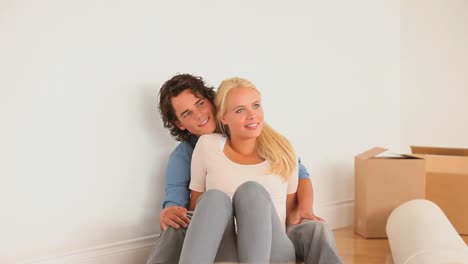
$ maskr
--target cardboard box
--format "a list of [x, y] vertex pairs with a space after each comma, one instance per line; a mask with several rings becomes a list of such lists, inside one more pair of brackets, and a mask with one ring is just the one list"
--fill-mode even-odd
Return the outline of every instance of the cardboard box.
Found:
[[414, 199], [420, 199], [425, 197], [425, 159], [409, 155], [397, 155], [385, 156], [381, 155], [387, 149], [376, 147], [356, 156], [355, 161], [355, 219], [354, 224], [355, 232], [365, 238], [386, 238], [386, 233], [385, 229], [387, 220], [392, 210], [407, 201]]
[[442, 210], [455, 228], [459, 234], [468, 235], [468, 149], [445, 148], [427, 147], [412, 146], [411, 148], [413, 153], [425, 158], [426, 162], [426, 199], [432, 201], [438, 205]]

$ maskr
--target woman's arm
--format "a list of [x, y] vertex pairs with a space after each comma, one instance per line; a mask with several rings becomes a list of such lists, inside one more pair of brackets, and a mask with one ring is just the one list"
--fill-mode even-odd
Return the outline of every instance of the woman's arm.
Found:
[[190, 211], [194, 211], [197, 202], [199, 197], [203, 194], [203, 192], [199, 192], [195, 191], [192, 190], [191, 192], [191, 196], [190, 200], [189, 209]]
[[206, 191], [206, 172], [207, 172], [204, 160], [206, 149], [206, 137], [202, 136], [199, 139], [197, 144], [194, 149], [191, 162], [191, 179], [189, 187], [191, 191], [191, 195], [189, 205], [189, 210], [192, 211], [194, 210], [198, 199], [202, 193]]

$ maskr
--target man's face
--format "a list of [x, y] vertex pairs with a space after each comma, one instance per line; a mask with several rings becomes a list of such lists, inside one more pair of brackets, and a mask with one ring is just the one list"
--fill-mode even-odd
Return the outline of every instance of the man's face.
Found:
[[213, 105], [209, 99], [195, 96], [190, 89], [186, 89], [177, 96], [173, 97], [171, 100], [177, 119], [175, 123], [180, 130], [187, 130], [192, 134], [198, 137], [205, 134], [213, 133], [216, 128], [216, 122]]

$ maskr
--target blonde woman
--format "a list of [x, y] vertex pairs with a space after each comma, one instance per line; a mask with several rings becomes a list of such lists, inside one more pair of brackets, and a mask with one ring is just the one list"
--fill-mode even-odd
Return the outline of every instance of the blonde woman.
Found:
[[[285, 232], [287, 215], [292, 212], [295, 201], [298, 182], [297, 159], [293, 149], [288, 140], [276, 132], [264, 122], [264, 118], [260, 93], [250, 81], [240, 78], [233, 78], [222, 81], [215, 98], [215, 105], [218, 111], [217, 118], [222, 134], [213, 134], [201, 136], [193, 152], [191, 167], [191, 190], [190, 209], [196, 209], [187, 232], [179, 263], [212, 263], [218, 251], [230, 250], [237, 251], [238, 259], [225, 259], [225, 261], [239, 261], [245, 263], [262, 263], [291, 262], [295, 261], [295, 248]], [[237, 226], [237, 233], [234, 227], [234, 216]]]

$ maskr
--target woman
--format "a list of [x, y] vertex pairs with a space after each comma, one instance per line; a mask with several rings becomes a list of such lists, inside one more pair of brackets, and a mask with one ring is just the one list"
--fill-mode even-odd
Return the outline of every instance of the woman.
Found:
[[[218, 89], [215, 102], [218, 123], [223, 134], [211, 134], [200, 137], [192, 157], [191, 180], [190, 187], [191, 191], [190, 209], [196, 209], [187, 232], [179, 263], [212, 263], [219, 248], [218, 255], [225, 251], [237, 251], [239, 261], [249, 263], [263, 263], [295, 261], [295, 254], [293, 245], [285, 233], [286, 215], [293, 210], [298, 180], [297, 175], [297, 159], [293, 149], [288, 140], [276, 132], [264, 122], [260, 94], [250, 81], [240, 78], [232, 78], [223, 81]], [[234, 226], [234, 215], [237, 223], [237, 235]], [[225, 261], [238, 261], [231, 257]]]

